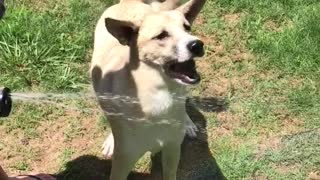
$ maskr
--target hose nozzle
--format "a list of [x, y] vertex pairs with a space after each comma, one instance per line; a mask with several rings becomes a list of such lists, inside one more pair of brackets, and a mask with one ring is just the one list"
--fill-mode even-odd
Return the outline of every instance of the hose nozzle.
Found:
[[9, 116], [9, 115], [11, 111], [12, 105], [12, 101], [10, 93], [10, 89], [5, 87], [1, 88], [0, 89], [0, 117], [5, 117]]
[[5, 9], [4, 0], [0, 0], [0, 19], [4, 16], [5, 12]]

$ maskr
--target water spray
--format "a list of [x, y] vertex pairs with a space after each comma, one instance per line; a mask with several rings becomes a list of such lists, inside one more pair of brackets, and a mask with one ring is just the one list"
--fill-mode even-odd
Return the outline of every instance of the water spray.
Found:
[[[51, 104], [60, 107], [77, 110], [83, 111], [83, 108], [72, 107], [69, 105], [62, 102], [62, 100], [75, 99], [83, 100], [86, 99], [93, 99], [97, 98], [103, 101], [114, 101], [118, 103], [126, 103], [139, 104], [139, 100], [135, 97], [131, 97], [123, 95], [119, 95], [110, 93], [107, 93], [96, 95], [92, 93], [73, 93], [65, 94], [67, 93], [62, 94], [50, 93], [24, 93], [12, 92], [9, 88], [5, 87], [1, 88], [0, 86], [0, 117], [7, 117], [10, 115], [12, 107], [12, 101], [25, 101], [37, 104], [41, 103]], [[225, 104], [223, 100], [215, 99], [209, 99], [197, 97], [189, 97], [187, 99], [188, 103], [193, 105], [207, 112], [221, 110], [225, 108]], [[186, 97], [173, 93], [172, 96], [174, 101], [186, 101]], [[87, 111], [94, 108], [85, 108]]]

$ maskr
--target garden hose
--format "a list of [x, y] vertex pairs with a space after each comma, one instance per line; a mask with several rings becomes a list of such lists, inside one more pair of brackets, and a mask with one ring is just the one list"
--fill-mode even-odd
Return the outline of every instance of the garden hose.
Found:
[[10, 89], [5, 87], [4, 88], [0, 88], [0, 117], [8, 117], [11, 111], [12, 107], [12, 101], [10, 93]]
[[5, 12], [5, 9], [4, 0], [0, 0], [0, 19], [4, 16]]

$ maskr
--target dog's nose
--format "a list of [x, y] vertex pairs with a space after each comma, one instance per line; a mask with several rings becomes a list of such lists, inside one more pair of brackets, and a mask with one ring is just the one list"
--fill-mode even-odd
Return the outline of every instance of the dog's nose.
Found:
[[197, 57], [202, 57], [204, 54], [204, 43], [200, 40], [196, 40], [189, 42], [187, 46], [190, 51], [191, 52]]

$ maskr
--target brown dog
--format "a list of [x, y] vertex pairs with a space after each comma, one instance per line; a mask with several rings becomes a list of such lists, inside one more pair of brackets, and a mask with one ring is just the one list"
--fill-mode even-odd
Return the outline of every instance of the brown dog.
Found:
[[197, 129], [186, 113], [185, 105], [186, 93], [186, 86], [196, 84], [201, 80], [196, 70], [194, 58], [204, 56], [203, 42], [189, 33], [191, 26], [206, 0], [192, 0], [176, 8], [177, 1], [159, 2], [152, 0], [139, 1], [131, 0], [123, 0], [119, 4], [109, 7], [103, 14], [96, 26], [94, 48], [91, 67], [91, 71], [94, 89], [99, 99], [100, 104], [109, 120], [113, 134], [108, 137], [104, 144], [104, 153], [111, 156], [113, 152], [111, 180], [125, 180], [138, 159], [149, 150], [153, 153], [162, 151], [163, 179], [168, 180], [176, 180], [176, 173], [180, 155], [180, 146], [186, 132], [190, 135], [195, 136]]

